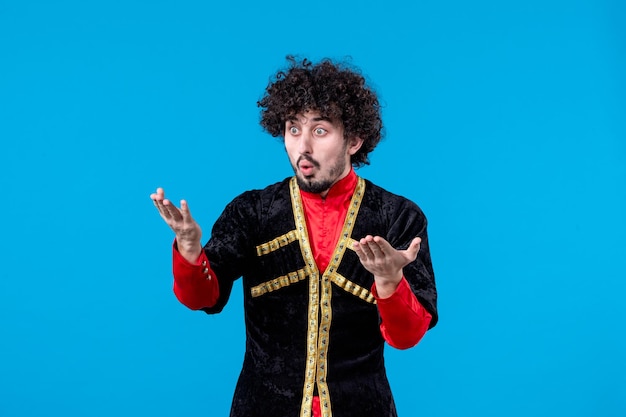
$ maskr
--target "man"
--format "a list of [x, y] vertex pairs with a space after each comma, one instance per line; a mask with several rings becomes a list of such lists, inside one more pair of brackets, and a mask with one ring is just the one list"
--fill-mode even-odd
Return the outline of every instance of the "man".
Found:
[[185, 306], [211, 314], [220, 312], [228, 300], [234, 280], [243, 277], [246, 336], [246, 353], [231, 408], [231, 416], [395, 417], [396, 412], [383, 361], [384, 341], [400, 350], [414, 346], [437, 321], [436, 290], [428, 247], [426, 219], [420, 209], [413, 203], [356, 176], [353, 167], [369, 163], [368, 155], [380, 141], [382, 125], [378, 100], [361, 75], [347, 67], [325, 60], [315, 65], [289, 57], [290, 67], [277, 73], [258, 104], [262, 111], [261, 125], [273, 136], [281, 136], [295, 176], [261, 190], [246, 191], [232, 201], [219, 217], [204, 248], [201, 244], [201, 229], [192, 217], [184, 199], [178, 208], [168, 201], [160, 187], [151, 197], [165, 222], [174, 230], [174, 293]]

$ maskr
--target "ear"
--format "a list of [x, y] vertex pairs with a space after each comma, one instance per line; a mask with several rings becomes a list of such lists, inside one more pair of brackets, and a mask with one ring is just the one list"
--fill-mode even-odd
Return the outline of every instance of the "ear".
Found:
[[359, 137], [356, 136], [351, 138], [348, 141], [348, 152], [350, 156], [354, 155], [361, 147], [363, 143], [363, 139]]

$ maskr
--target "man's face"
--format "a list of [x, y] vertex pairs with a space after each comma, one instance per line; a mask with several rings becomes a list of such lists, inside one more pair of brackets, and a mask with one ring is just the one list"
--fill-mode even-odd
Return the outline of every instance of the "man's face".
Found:
[[305, 191], [325, 195], [331, 186], [351, 171], [350, 156], [357, 152], [362, 143], [362, 139], [356, 138], [345, 140], [341, 123], [335, 122], [323, 117], [316, 111], [309, 111], [297, 115], [292, 119], [285, 122], [285, 147], [300, 188]]

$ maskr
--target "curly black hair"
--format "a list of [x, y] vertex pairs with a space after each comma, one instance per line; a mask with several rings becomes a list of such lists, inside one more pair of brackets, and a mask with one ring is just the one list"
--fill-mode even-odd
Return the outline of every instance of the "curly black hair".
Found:
[[285, 70], [280, 70], [269, 83], [262, 98], [256, 103], [261, 109], [261, 126], [274, 137], [284, 136], [285, 122], [297, 114], [309, 111], [317, 111], [324, 117], [341, 122], [346, 140], [357, 136], [363, 140], [363, 145], [351, 158], [352, 165], [358, 167], [369, 163], [368, 155], [377, 146], [383, 135], [383, 126], [381, 116], [381, 107], [374, 91], [367, 85], [364, 77], [345, 63], [335, 63], [326, 58], [315, 65], [306, 58], [299, 61], [292, 56], [286, 56], [290, 66]]

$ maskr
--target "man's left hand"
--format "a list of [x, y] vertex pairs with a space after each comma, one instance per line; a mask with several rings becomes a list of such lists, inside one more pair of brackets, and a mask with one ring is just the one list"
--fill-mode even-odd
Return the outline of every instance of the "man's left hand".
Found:
[[386, 298], [392, 295], [403, 277], [402, 268], [415, 260], [419, 251], [422, 238], [416, 237], [406, 250], [398, 250], [394, 248], [383, 237], [369, 235], [354, 243], [353, 247], [365, 269], [373, 274], [375, 280], [377, 293], [380, 298]]

